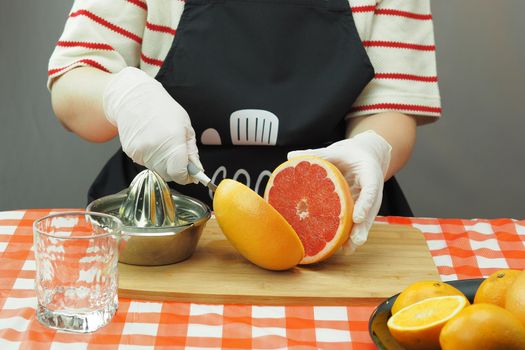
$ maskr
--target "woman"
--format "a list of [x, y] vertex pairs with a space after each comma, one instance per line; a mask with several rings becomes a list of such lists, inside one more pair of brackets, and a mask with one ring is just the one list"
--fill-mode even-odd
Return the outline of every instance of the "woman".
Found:
[[108, 162], [90, 189], [89, 200], [124, 189], [144, 165], [156, 171], [183, 193], [210, 202], [210, 193], [202, 186], [196, 185], [186, 169], [189, 161], [206, 170], [216, 183], [225, 177], [239, 179], [261, 193], [271, 170], [288, 157], [304, 154], [318, 155], [334, 163], [345, 175], [356, 201], [351, 241], [356, 246], [363, 244], [376, 215], [413, 215], [393, 176], [409, 159], [415, 141], [416, 125], [434, 120], [441, 114], [429, 0], [406, 1], [394, 0], [256, 0], [76, 0], [64, 31], [50, 60], [49, 83], [55, 113], [64, 126], [90, 142], [106, 142], [118, 134], [123, 147]]

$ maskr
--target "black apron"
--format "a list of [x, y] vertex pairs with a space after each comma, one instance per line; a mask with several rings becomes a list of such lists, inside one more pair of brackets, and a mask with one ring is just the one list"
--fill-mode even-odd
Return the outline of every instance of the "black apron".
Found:
[[[176, 101], [188, 112], [197, 136], [200, 159], [208, 176], [217, 184], [224, 178], [232, 178], [246, 184], [259, 193], [263, 193], [271, 171], [286, 160], [287, 153], [292, 150], [324, 147], [345, 137], [345, 117], [358, 96], [374, 75], [374, 71], [356, 30], [348, 0], [187, 0], [172, 46], [156, 78]], [[120, 149], [108, 162], [91, 187], [88, 196], [90, 201], [127, 187], [142, 167], [132, 162]], [[395, 215], [412, 216], [411, 211], [396, 181], [392, 178], [385, 185], [381, 215]], [[200, 184], [180, 185], [170, 183], [171, 187], [182, 193], [202, 200], [211, 205], [212, 193]]]

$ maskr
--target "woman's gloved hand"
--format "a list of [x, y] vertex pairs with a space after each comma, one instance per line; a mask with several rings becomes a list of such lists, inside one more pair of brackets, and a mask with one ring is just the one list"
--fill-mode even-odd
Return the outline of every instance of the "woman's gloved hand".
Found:
[[351, 138], [336, 142], [325, 148], [289, 152], [288, 158], [307, 155], [320, 157], [332, 163], [342, 172], [350, 186], [351, 192], [355, 202], [353, 217], [354, 224], [349, 241], [345, 247], [350, 249], [350, 253], [366, 242], [369, 230], [380, 209], [385, 175], [390, 162], [391, 146], [385, 139], [373, 131], [366, 131]]
[[191, 161], [201, 168], [195, 136], [188, 114], [168, 93], [160, 83], [139, 69], [128, 67], [113, 76], [104, 92], [103, 99], [104, 112], [108, 120], [117, 127], [123, 151], [135, 162], [157, 172], [167, 181], [174, 181], [180, 184], [187, 184], [194, 181], [187, 172], [187, 164]]

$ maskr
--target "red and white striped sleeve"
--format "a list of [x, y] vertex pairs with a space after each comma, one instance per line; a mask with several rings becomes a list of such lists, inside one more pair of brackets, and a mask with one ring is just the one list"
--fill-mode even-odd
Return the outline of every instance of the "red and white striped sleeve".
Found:
[[[349, 117], [366, 115], [389, 111], [398, 111], [406, 114], [428, 116], [438, 118], [441, 114], [441, 106], [436, 67], [435, 45], [432, 18], [430, 10], [430, 0], [417, 0], [413, 1], [399, 0], [380, 0], [364, 6], [352, 6], [354, 17], [364, 46], [375, 69], [375, 76], [355, 102]], [[366, 16], [368, 20], [364, 24], [360, 24], [360, 16]], [[356, 0], [358, 5], [362, 5], [366, 0]]]
[[142, 42], [147, 13], [147, 6], [145, 2], [140, 0], [75, 0], [72, 9], [66, 22], [64, 30], [49, 61], [48, 74], [48, 88], [50, 88], [53, 80], [71, 69], [81, 66], [91, 66], [110, 73], [117, 72], [127, 66], [139, 67]]

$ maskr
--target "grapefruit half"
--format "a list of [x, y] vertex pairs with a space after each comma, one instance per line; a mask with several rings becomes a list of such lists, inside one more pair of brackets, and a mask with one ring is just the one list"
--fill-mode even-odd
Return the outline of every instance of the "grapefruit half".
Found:
[[288, 221], [299, 236], [305, 250], [305, 255], [300, 264], [310, 264], [322, 261], [333, 255], [349, 237], [351, 229], [353, 225], [352, 216], [354, 204], [348, 184], [340, 171], [331, 163], [318, 157], [308, 156], [303, 156], [290, 159], [276, 168], [270, 178], [265, 191], [265, 199]]
[[285, 270], [296, 266], [304, 256], [304, 249], [298, 236], [288, 222], [260, 196], [248, 187], [234, 180], [226, 179], [220, 182], [214, 195], [213, 203], [215, 216], [220, 227], [224, 234], [237, 251], [248, 260], [260, 267], [271, 270]]

